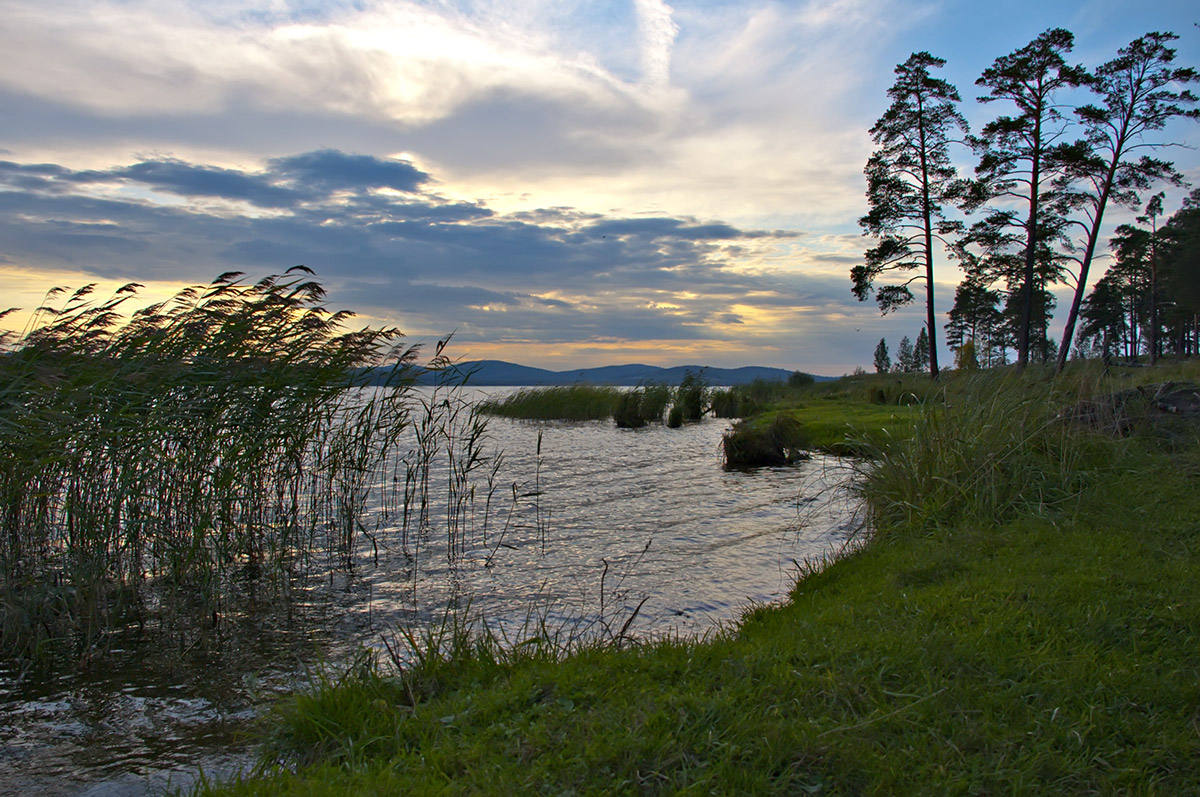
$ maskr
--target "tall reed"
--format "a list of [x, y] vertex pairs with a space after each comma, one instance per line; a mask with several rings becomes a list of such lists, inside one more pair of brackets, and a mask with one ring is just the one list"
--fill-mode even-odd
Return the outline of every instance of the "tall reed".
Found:
[[480, 411], [491, 415], [530, 420], [567, 420], [574, 421], [601, 420], [612, 417], [621, 398], [622, 391], [618, 387], [583, 384], [522, 389], [507, 396], [490, 398], [480, 403]]
[[[319, 559], [328, 565], [348, 562], [363, 528], [362, 513], [370, 495], [405, 456], [416, 420], [412, 378], [419, 354], [395, 328], [343, 330], [349, 311], [332, 312], [323, 305], [324, 291], [304, 266], [249, 284], [235, 271], [126, 316], [121, 311], [140, 286], [130, 283], [105, 301], [93, 301], [91, 285], [69, 294], [54, 289], [28, 329], [0, 355], [0, 578], [3, 591], [5, 652], [30, 652], [88, 614], [102, 627], [116, 595], [139, 595], [140, 586], [151, 581], [202, 586], [218, 602], [220, 579], [237, 567], [284, 575]], [[389, 366], [385, 388], [365, 388], [366, 366]], [[481, 465], [480, 457], [469, 453], [450, 468], [459, 475]], [[440, 348], [426, 367], [439, 368], [448, 364]], [[404, 491], [404, 506], [420, 501], [419, 491]], [[478, 450], [474, 438], [460, 451]]]

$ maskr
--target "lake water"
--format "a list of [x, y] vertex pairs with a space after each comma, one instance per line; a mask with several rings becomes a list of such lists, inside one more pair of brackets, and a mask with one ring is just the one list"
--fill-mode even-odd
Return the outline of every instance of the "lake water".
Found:
[[855, 529], [846, 488], [850, 469], [839, 460], [817, 456], [794, 467], [731, 471], [721, 468], [720, 439], [729, 423], [711, 419], [676, 430], [654, 425], [640, 430], [617, 430], [611, 422], [535, 423], [489, 419], [489, 449], [503, 452], [484, 526], [485, 484], [477, 484], [472, 508], [459, 514], [460, 534], [450, 542], [437, 506], [424, 533], [400, 533], [395, 517], [369, 512], [353, 570], [331, 572], [287, 602], [257, 592], [252, 579], [219, 618], [168, 617], [153, 627], [130, 628], [114, 635], [112, 649], [103, 659], [47, 673], [0, 668], [0, 794], [138, 794], [190, 783], [201, 765], [207, 773], [225, 774], [251, 761], [255, 715], [273, 696], [302, 685], [317, 661], [342, 662], [362, 646], [379, 648], [395, 628], [440, 621], [454, 605], [484, 617], [491, 627], [517, 638], [532, 617], [547, 628], [580, 634], [614, 635], [630, 620], [627, 633], [642, 637], [661, 634], [700, 635], [736, 619], [751, 605], [782, 600], [795, 579], [797, 563], [822, 557], [843, 545]]

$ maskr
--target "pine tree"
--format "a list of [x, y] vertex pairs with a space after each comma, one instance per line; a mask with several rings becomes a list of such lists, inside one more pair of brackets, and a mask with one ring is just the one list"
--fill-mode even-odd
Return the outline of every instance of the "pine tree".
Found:
[[979, 280], [969, 276], [956, 289], [954, 305], [948, 314], [949, 319], [945, 326], [947, 344], [955, 349], [959, 349], [968, 343], [972, 343], [973, 355], [977, 360], [982, 352], [985, 364], [992, 365], [992, 353], [999, 343], [998, 337], [1003, 320], [997, 305], [1001, 299], [999, 293]]
[[[899, 284], [883, 286], [874, 292], [882, 314], [913, 301], [914, 297], [909, 285], [916, 280], [924, 280], [927, 326], [932, 336], [935, 323], [934, 292], [934, 254], [938, 243], [962, 226], [945, 220], [942, 207], [952, 196], [957, 174], [947, 152], [956, 129], [966, 133], [967, 124], [955, 105], [961, 100], [957, 90], [951, 83], [931, 77], [929, 69], [942, 67], [946, 61], [920, 51], [895, 68], [897, 79], [888, 92], [893, 102], [870, 130], [874, 142], [879, 146], [865, 165], [870, 212], [858, 221], [866, 234], [876, 237], [879, 244], [865, 253], [865, 263], [850, 270], [854, 295], [863, 302], [870, 294], [878, 277], [889, 271], [920, 271]], [[931, 338], [930, 374], [937, 377], [936, 341]]]
[[923, 326], [918, 335], [914, 348], [913, 363], [914, 366], [913, 371], [921, 371], [928, 368], [931, 354], [930, 352], [929, 337], [926, 330]]
[[885, 338], [881, 338], [874, 352], [874, 365], [876, 373], [887, 373], [891, 368], [891, 361]]
[[1102, 221], [1108, 202], [1132, 208], [1139, 203], [1139, 192], [1160, 179], [1179, 185], [1180, 177], [1171, 164], [1144, 156], [1134, 161], [1132, 152], [1164, 145], [1143, 139], [1147, 132], [1161, 130], [1170, 119], [1181, 116], [1194, 119], [1200, 117], [1200, 110], [1183, 108], [1198, 101], [1187, 89], [1173, 89], [1200, 80], [1194, 69], [1172, 67], [1176, 52], [1165, 45], [1178, 38], [1175, 34], [1153, 32], [1140, 37], [1118, 52], [1117, 57], [1097, 69], [1090, 86], [1100, 99], [1099, 104], [1082, 106], [1075, 111], [1086, 132], [1086, 155], [1075, 159], [1075, 176], [1089, 186], [1076, 203], [1086, 213], [1086, 238], [1073, 297], [1063, 335], [1064, 344], [1057, 360], [1057, 370], [1064, 368], [1068, 347], [1066, 343], [1072, 339], [1091, 264], [1099, 240]]
[[905, 335], [899, 343], [897, 351], [897, 359], [893, 367], [893, 372], [907, 373], [915, 370], [915, 353], [913, 345], [910, 339]]
[[1167, 316], [1166, 322], [1174, 327], [1173, 337], [1175, 352], [1183, 356], [1200, 354], [1200, 189], [1196, 189], [1184, 200], [1182, 208], [1165, 223], [1161, 231], [1162, 244], [1159, 256], [1165, 302], [1162, 306]]
[[[1023, 368], [1029, 359], [1040, 260], [1044, 276], [1056, 257], [1054, 250], [1067, 236], [1063, 187], [1056, 180], [1065, 174], [1072, 160], [1067, 146], [1059, 142], [1063, 118], [1055, 103], [1056, 92], [1081, 85], [1088, 78], [1085, 69], [1067, 64], [1065, 56], [1073, 48], [1073, 34], [1063, 29], [1050, 29], [1024, 47], [997, 59], [976, 82], [989, 90], [980, 102], [1010, 101], [1017, 108], [1014, 116], [1000, 116], [985, 126], [972, 143], [981, 158], [975, 170], [978, 179], [965, 203], [968, 210], [995, 202], [987, 217], [972, 227], [972, 234], [993, 256], [1015, 250], [1020, 268], [1015, 300], [1018, 367]], [[1020, 214], [1011, 207], [1014, 202], [1023, 203], [1027, 209]]]

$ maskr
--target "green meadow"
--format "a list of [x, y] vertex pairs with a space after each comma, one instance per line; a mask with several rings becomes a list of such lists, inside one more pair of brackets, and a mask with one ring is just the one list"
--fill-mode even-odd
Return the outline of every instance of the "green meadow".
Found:
[[1200, 788], [1200, 419], [1156, 407], [1163, 390], [1138, 385], [1200, 381], [1200, 367], [1176, 367], [1105, 373], [1084, 366], [1057, 379], [1037, 370], [951, 375], [898, 396], [894, 377], [849, 379], [769, 409], [807, 427], [817, 445], [858, 453], [858, 489], [868, 524], [848, 547], [804, 568], [786, 604], [753, 608], [738, 622], [700, 639], [629, 640], [622, 632], [588, 642], [565, 640], [546, 627], [514, 647], [459, 616], [408, 641], [418, 652], [404, 667], [366, 656], [340, 671], [327, 671], [264, 718], [262, 764], [235, 782], [203, 785], [199, 792], [223, 794], [471, 793], [1086, 794], [1185, 794]]

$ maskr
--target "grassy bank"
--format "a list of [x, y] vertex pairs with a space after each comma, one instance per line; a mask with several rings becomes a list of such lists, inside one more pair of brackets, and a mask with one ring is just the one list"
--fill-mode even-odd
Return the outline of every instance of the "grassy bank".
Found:
[[864, 465], [864, 495], [878, 526], [870, 543], [799, 580], [787, 605], [754, 610], [738, 625], [703, 641], [587, 646], [564, 658], [553, 644], [532, 642], [512, 651], [462, 634], [399, 676], [360, 666], [284, 703], [271, 721], [264, 761], [279, 762], [219, 793], [633, 793], [1195, 793], [1200, 787], [1200, 437], [1195, 421], [1156, 417], [1147, 399], [1108, 404], [1111, 414], [1078, 411], [1080, 398], [1127, 386], [1082, 374], [1068, 386], [1031, 374], [1020, 380], [996, 375], [959, 383], [925, 406]]
[[926, 401], [938, 402], [944, 399], [945, 385], [914, 377], [885, 375], [880, 377], [853, 377], [831, 382], [752, 383], [714, 394], [712, 406], [718, 417], [741, 417], [723, 437], [724, 464], [729, 468], [772, 466], [793, 462], [814, 450], [841, 456], [853, 456], [876, 441], [905, 435], [917, 410]]

